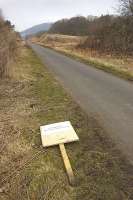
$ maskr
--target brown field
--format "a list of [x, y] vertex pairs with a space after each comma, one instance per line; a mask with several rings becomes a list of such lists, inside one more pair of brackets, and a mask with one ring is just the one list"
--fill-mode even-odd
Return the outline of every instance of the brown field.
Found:
[[70, 50], [74, 48], [76, 48], [77, 44], [79, 44], [82, 40], [82, 42], [84, 41], [86, 37], [74, 36], [61, 35], [57, 34], [44, 34], [38, 38], [36, 37], [32, 38], [32, 41], [35, 42], [40, 42], [40, 44], [44, 44], [49, 47], [53, 47], [59, 49], [57, 48], [62, 49], [63, 47], [63, 49], [67, 48], [66, 49]]

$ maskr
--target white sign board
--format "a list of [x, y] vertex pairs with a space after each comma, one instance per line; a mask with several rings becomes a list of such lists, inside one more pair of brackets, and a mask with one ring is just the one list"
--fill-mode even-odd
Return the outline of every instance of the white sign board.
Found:
[[48, 125], [44, 126], [42, 126], [40, 127], [42, 142], [43, 146], [46, 147], [60, 144], [64, 143], [75, 142], [73, 141], [78, 141], [79, 139], [70, 122], [68, 121], [64, 122], [62, 122]]

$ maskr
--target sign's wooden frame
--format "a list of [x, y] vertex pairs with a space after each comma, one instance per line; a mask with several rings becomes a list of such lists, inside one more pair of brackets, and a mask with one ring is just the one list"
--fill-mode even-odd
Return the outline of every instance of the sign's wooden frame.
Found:
[[65, 167], [69, 180], [70, 184], [73, 185], [75, 181], [74, 180], [74, 174], [68, 157], [64, 144], [67, 143], [72, 142], [80, 140], [79, 139], [77, 135], [70, 122], [68, 121], [64, 122], [62, 122], [49, 125], [43, 126], [40, 127], [42, 143], [44, 147], [47, 147], [55, 145], [59, 145], [59, 146], [63, 160]]

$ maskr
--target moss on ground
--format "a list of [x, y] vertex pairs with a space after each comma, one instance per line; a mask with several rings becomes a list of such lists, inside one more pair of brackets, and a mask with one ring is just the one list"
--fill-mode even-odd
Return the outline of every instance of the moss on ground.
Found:
[[[23, 200], [27, 199], [38, 200], [44, 199], [51, 200], [82, 200], [80, 199], [89, 200], [120, 200], [133, 199], [133, 172], [132, 167], [117, 149], [115, 145], [99, 125], [98, 121], [91, 116], [88, 117], [64, 90], [54, 78], [44, 65], [40, 61], [33, 52], [29, 48], [26, 47], [22, 49], [22, 53], [15, 68], [13, 80], [2, 82], [0, 87], [2, 92], [4, 88], [10, 88], [3, 95], [0, 101], [1, 110], [5, 116], [5, 121], [0, 123], [7, 123], [7, 128], [10, 126], [10, 129], [2, 129], [5, 130], [5, 134], [3, 138], [3, 143], [6, 139], [6, 146], [3, 150], [1, 156], [2, 160], [1, 167], [1, 191], [2, 200], [14, 200], [19, 199]], [[68, 182], [61, 157], [58, 147], [54, 147], [43, 149], [41, 144], [39, 126], [45, 124], [56, 122], [70, 120], [80, 138], [80, 142], [66, 145], [67, 151], [70, 158], [75, 175], [77, 183], [75, 187], [71, 187]], [[8, 115], [2, 107], [6, 102], [6, 108], [8, 111]], [[13, 148], [11, 145], [12, 141], [14, 143]], [[13, 96], [11, 97], [9, 102], [9, 95]], [[1, 113], [0, 120], [2, 117]]]

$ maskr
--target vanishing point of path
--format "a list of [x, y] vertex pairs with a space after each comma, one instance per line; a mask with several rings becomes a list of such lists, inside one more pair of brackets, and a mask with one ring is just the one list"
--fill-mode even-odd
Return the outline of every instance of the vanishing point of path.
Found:
[[100, 123], [105, 129], [117, 143], [119, 147], [130, 160], [133, 164], [133, 84], [103, 71], [87, 65], [70, 58], [54, 51], [40, 46], [35, 44], [31, 44], [31, 47], [42, 60], [50, 70], [54, 73], [56, 77], [71, 94], [74, 98], [80, 105], [89, 115], [91, 114], [95, 117], [97, 117]]

